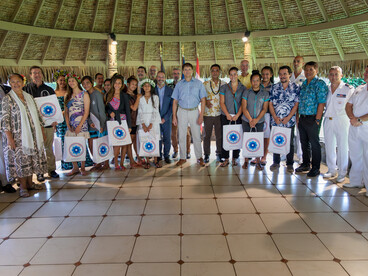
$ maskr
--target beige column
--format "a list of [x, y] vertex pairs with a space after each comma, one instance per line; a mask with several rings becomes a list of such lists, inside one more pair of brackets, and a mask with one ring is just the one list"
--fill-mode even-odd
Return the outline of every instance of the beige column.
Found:
[[111, 78], [114, 74], [118, 72], [117, 61], [117, 44], [115, 43], [113, 43], [113, 41], [110, 36], [109, 34], [108, 37], [107, 42], [108, 52], [108, 56], [107, 60], [108, 66], [108, 77]]

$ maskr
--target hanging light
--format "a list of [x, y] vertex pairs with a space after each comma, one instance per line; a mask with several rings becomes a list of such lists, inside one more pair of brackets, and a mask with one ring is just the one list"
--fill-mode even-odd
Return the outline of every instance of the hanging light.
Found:
[[112, 44], [115, 45], [119, 44], [118, 43], [116, 40], [116, 35], [114, 33], [110, 33], [109, 35], [112, 40]]
[[244, 43], [248, 41], [251, 33], [249, 32], [251, 31], [246, 31], [244, 34], [244, 38], [243, 36], [242, 40]]

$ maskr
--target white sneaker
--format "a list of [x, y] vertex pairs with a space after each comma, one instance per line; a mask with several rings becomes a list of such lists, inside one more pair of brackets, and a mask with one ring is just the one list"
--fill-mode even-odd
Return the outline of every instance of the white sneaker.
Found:
[[340, 174], [337, 178], [337, 182], [340, 183], [344, 182], [345, 180], [345, 176], [341, 175]]
[[337, 176], [336, 175], [336, 173], [333, 173], [329, 171], [327, 172], [323, 175], [323, 178], [329, 178]]
[[342, 185], [344, 186], [342, 187], [347, 188], [363, 188], [363, 185], [359, 185], [348, 183]]

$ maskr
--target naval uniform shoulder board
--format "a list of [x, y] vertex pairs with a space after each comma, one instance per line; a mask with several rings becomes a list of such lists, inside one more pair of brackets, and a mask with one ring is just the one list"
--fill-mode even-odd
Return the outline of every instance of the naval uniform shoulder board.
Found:
[[347, 83], [345, 83], [346, 84], [344, 85], [350, 89], [352, 89], [355, 88], [351, 85]]

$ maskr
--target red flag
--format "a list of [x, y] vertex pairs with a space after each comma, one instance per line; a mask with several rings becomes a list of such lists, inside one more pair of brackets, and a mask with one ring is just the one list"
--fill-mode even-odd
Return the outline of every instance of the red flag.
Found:
[[199, 62], [198, 56], [197, 54], [196, 67], [196, 79], [200, 79], [200, 75]]

